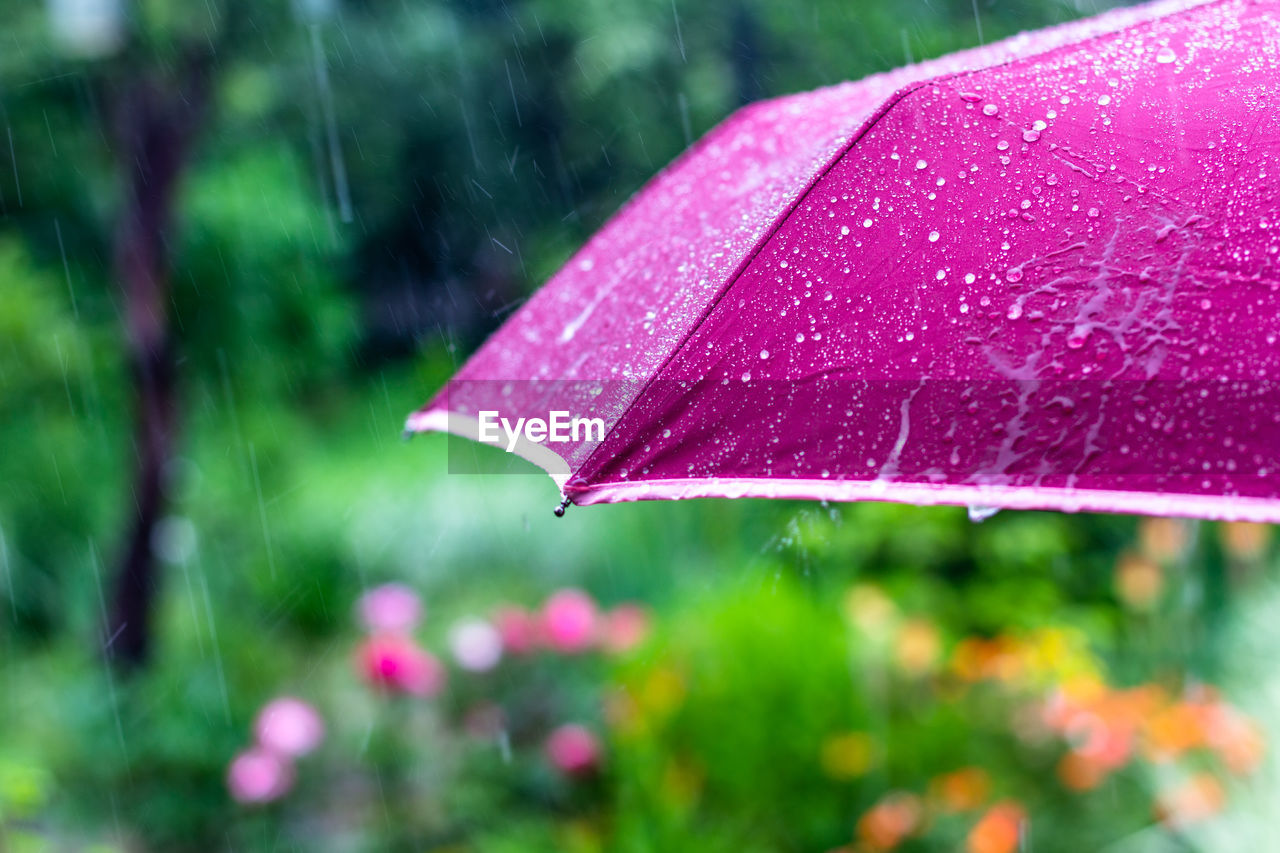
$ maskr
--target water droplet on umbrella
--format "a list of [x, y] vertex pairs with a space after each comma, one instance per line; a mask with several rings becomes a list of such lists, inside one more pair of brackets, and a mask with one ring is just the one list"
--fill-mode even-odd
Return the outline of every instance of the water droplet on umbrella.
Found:
[[924, 159], [919, 159], [916, 163], [916, 170], [922, 170], [927, 168], [927, 163]]
[[1176, 53], [1170, 48], [1166, 46], [1160, 49], [1156, 56], [1156, 62], [1163, 64], [1167, 64], [1175, 62], [1177, 58]]
[[1020, 266], [1009, 268], [1006, 272], [1006, 279], [1012, 283], [1016, 283], [1022, 280], [1024, 272]]
[[1038, 141], [1040, 137], [1040, 133], [1034, 129], [1025, 130], [1022, 136], [1024, 142], [1031, 143]]
[[940, 233], [937, 231], [932, 231], [928, 238], [930, 242], [937, 242], [940, 238]]
[[993, 103], [988, 103], [983, 108], [984, 115], [989, 116], [994, 116], [998, 114], [999, 110], [999, 106]]

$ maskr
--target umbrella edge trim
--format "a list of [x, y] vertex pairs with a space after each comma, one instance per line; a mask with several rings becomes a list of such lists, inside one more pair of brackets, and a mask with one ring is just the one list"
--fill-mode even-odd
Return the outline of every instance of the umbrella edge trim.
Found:
[[698, 498], [754, 498], [844, 501], [881, 501], [926, 506], [946, 505], [994, 507], [1004, 509], [1175, 516], [1211, 520], [1280, 523], [1280, 500], [1260, 498], [1056, 488], [919, 483], [906, 482], [751, 478], [706, 478], [604, 483], [569, 487], [564, 492], [578, 505], [656, 500], [676, 500]]

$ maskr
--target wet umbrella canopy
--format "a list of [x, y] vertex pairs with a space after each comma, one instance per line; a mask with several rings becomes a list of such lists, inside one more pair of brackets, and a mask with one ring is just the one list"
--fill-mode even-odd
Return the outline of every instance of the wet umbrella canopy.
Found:
[[[755, 104], [731, 116], [649, 184], [474, 356], [434, 401], [408, 419], [411, 431], [442, 430], [498, 442], [549, 470], [566, 498], [577, 504], [656, 498], [765, 496], [1134, 512], [1280, 521], [1280, 4], [1260, 0], [1158, 3], [1012, 39], [853, 83]], [[521, 418], [551, 422], [552, 429], [514, 430]]]

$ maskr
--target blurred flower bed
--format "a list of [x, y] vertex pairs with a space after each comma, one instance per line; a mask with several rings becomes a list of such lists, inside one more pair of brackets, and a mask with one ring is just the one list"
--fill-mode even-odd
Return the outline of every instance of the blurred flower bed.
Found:
[[[1098, 849], [1136, 836], [1210, 850], [1204, 833], [1233, 826], [1268, 764], [1267, 728], [1214, 685], [1231, 674], [1211, 607], [1215, 577], [1237, 597], [1269, 593], [1274, 552], [1268, 527], [1014, 514], [972, 526], [961, 512], [868, 506], [837, 509], [770, 505], [757, 538], [766, 545], [754, 558], [725, 557], [723, 572], [645, 578], [635, 562], [623, 586], [588, 573], [580, 585], [548, 586], [536, 577], [478, 582], [389, 580], [313, 599], [334, 628], [316, 634], [303, 610], [286, 630], [269, 616], [318, 581], [308, 570], [236, 608], [231, 587], [211, 595], [203, 575], [177, 585], [167, 621], [172, 650], [154, 670], [131, 679], [59, 645], [5, 660], [0, 745], [0, 834], [6, 850], [272, 849], [498, 851], [822, 851], [963, 850], [973, 853]], [[668, 533], [691, 543], [712, 528], [695, 524]], [[1067, 554], [1069, 571], [1053, 568], [1054, 554]]]
[[[312, 669], [259, 684], [260, 706], [239, 713], [248, 722], [181, 755], [143, 757], [130, 769], [105, 756], [93, 778], [136, 797], [135, 772], [197, 774], [217, 764], [220, 795], [205, 788], [195, 809], [221, 798], [225, 838], [233, 848], [268, 848], [281, 836], [316, 849], [541, 850], [822, 850], [849, 853], [901, 850], [964, 850], [970, 853], [1094, 849], [1147, 830], [1188, 841], [1202, 827], [1228, 819], [1234, 798], [1253, 783], [1268, 753], [1262, 726], [1205, 683], [1164, 659], [1147, 679], [1122, 678], [1075, 617], [973, 633], [966, 601], [978, 593], [962, 587], [949, 607], [920, 596], [929, 584], [904, 572], [815, 589], [800, 573], [780, 572], [713, 583], [679, 597], [660, 612], [630, 600], [604, 605], [579, 587], [556, 588], [540, 602], [494, 601], [485, 607], [438, 610], [411, 585], [393, 581], [361, 591], [331, 646], [292, 662]], [[94, 834], [55, 828], [62, 798], [85, 795], [54, 761], [15, 760], [12, 752], [0, 765], [0, 819], [7, 850], [87, 847]], [[1167, 604], [1194, 543], [1186, 523], [1144, 521], [1111, 568], [1120, 625], [1140, 623]], [[1224, 524], [1212, 529], [1231, 572], [1258, 569], [1270, 548], [1267, 528]], [[838, 538], [834, 517], [801, 516], [777, 545], [784, 563]], [[93, 849], [145, 849], [146, 825], [108, 832]], [[88, 731], [62, 733], [71, 741], [94, 737], [94, 720], [79, 720]], [[199, 837], [161, 847], [203, 847]]]

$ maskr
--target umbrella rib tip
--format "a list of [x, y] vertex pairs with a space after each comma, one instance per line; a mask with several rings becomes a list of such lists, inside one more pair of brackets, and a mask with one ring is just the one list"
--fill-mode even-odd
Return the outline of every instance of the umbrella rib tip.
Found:
[[562, 500], [553, 510], [555, 516], [559, 518], [564, 516], [568, 506], [572, 504], [571, 498], [566, 496]]

